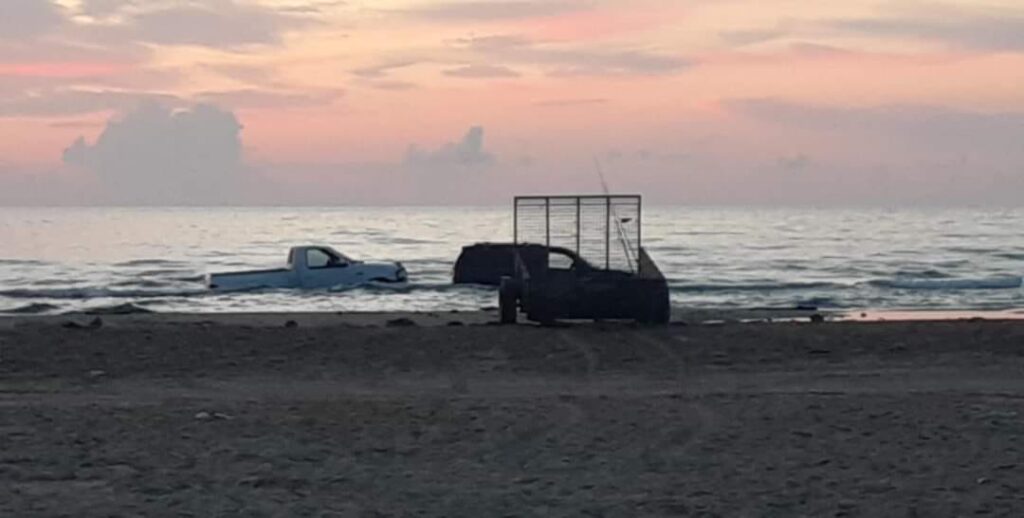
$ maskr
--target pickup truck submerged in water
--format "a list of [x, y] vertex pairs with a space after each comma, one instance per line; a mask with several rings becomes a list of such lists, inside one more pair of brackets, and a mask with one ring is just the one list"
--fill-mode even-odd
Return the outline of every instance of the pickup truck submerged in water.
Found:
[[354, 286], [371, 282], [399, 283], [407, 281], [407, 272], [401, 263], [370, 263], [354, 260], [327, 246], [301, 246], [290, 249], [286, 268], [277, 269], [207, 274], [206, 284], [211, 289], [223, 291], [245, 290], [266, 288], [275, 289], [321, 289]]

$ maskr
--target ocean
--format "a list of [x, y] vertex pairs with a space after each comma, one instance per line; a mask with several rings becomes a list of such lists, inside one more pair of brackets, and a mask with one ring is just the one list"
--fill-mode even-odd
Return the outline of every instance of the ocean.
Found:
[[[462, 246], [481, 241], [511, 241], [511, 207], [293, 208], [0, 208], [0, 312], [46, 314], [116, 307], [127, 304], [157, 312], [213, 312], [473, 310], [496, 305], [498, 296], [492, 288], [451, 286], [452, 268]], [[657, 207], [644, 208], [644, 244], [670, 282], [673, 304], [701, 308], [788, 308], [810, 306], [826, 309], [1007, 309], [1024, 307], [1021, 279], [1024, 268], [1024, 210], [951, 209], [776, 209]], [[282, 266], [290, 245], [327, 244], [356, 259], [403, 261], [411, 280], [404, 286], [375, 286], [317, 291], [259, 291], [228, 294], [210, 293], [202, 281], [207, 272]]]

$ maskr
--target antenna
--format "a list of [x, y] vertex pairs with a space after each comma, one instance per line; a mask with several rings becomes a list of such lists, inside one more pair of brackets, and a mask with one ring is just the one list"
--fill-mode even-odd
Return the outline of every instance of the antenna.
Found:
[[[634, 264], [637, 264], [637, 260], [632, 255], [632, 247], [629, 238], [622, 225], [624, 220], [620, 219], [615, 212], [613, 205], [609, 204], [609, 208], [610, 214], [615, 223], [616, 231], [623, 248], [627, 264], [631, 271], [635, 271]], [[596, 155], [593, 155], [592, 158], [605, 196], [610, 196], [610, 192], [604, 174], [603, 169]]]
[[596, 155], [592, 156], [592, 157], [596, 172], [597, 172], [603, 191], [606, 196], [610, 194], [608, 186], [600, 163]]

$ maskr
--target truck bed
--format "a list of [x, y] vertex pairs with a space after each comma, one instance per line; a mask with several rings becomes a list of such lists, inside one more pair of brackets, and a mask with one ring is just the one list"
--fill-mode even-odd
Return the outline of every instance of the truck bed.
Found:
[[231, 272], [222, 272], [212, 273], [211, 275], [216, 277], [227, 276], [239, 276], [259, 274], [286, 273], [290, 272], [290, 270], [283, 268], [278, 268], [274, 269], [255, 270]]

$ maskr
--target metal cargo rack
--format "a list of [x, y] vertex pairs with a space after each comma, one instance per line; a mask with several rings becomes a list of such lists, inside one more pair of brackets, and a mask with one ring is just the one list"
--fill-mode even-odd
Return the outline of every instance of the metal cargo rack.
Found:
[[514, 323], [521, 309], [531, 321], [547, 322], [562, 318], [583, 319], [606, 319], [625, 318], [654, 323], [669, 321], [669, 307], [667, 282], [642, 246], [642, 200], [640, 195], [554, 195], [550, 196], [517, 196], [513, 203], [513, 228], [515, 263], [514, 274], [501, 279], [499, 298], [503, 322]]

